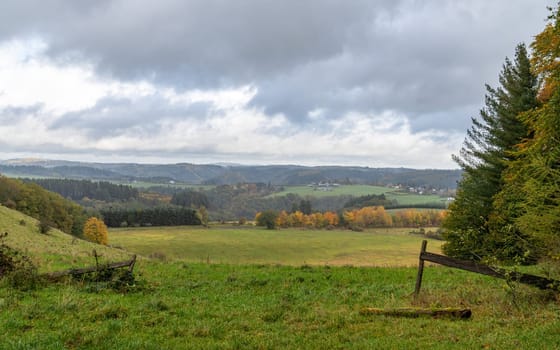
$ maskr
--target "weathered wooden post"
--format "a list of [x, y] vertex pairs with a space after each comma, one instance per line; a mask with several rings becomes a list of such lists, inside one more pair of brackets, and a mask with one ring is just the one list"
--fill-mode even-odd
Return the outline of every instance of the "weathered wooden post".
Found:
[[415, 298], [417, 298], [419, 294], [421, 286], [423, 274], [424, 264], [423, 254], [426, 252], [427, 242], [427, 240], [423, 240], [419, 257], [419, 263], [417, 277], [415, 289], [414, 294]]

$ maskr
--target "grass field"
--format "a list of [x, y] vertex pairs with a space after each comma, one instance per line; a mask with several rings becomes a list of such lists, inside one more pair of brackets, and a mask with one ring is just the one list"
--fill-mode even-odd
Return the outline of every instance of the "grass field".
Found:
[[[91, 284], [71, 283], [46, 286], [32, 292], [21, 292], [0, 286], [0, 349], [343, 349], [555, 349], [560, 343], [560, 310], [558, 303], [531, 289], [521, 288], [515, 291], [515, 297], [499, 280], [444, 268], [429, 268], [425, 270], [423, 290], [418, 300], [412, 299], [416, 269], [410, 268], [300, 267], [263, 265], [259, 266], [188, 263], [161, 263], [140, 261], [136, 269], [139, 281], [136, 289], [127, 294], [100, 289]], [[431, 307], [459, 306], [472, 308], [473, 316], [469, 321], [423, 318], [406, 318], [360, 315], [362, 307], [406, 307], [410, 306]]]
[[386, 198], [390, 200], [396, 200], [399, 205], [407, 206], [411, 206], [423, 204], [440, 204], [445, 202], [445, 199], [437, 195], [422, 195], [396, 191], [390, 188], [378, 186], [362, 185], [343, 185], [338, 187], [334, 187], [331, 191], [327, 191], [315, 190], [311, 187], [307, 186], [286, 186], [284, 191], [272, 194], [271, 196], [282, 196], [291, 193], [304, 197], [308, 196], [321, 197], [345, 195], [360, 196], [375, 194], [376, 195], [385, 194]]
[[[313, 250], [342, 253], [346, 248], [336, 246], [348, 241], [351, 252], [361, 244], [383, 247], [386, 261], [395, 261], [391, 254], [401, 256], [406, 249], [389, 241], [389, 236], [411, 242], [410, 248], [417, 257], [419, 245], [415, 238], [398, 231], [378, 232], [277, 231], [224, 229], [194, 230], [189, 233], [182, 227], [173, 232], [151, 228], [131, 231], [119, 230], [109, 232], [113, 244], [123, 237], [143, 248], [155, 245], [169, 254], [170, 261], [163, 262], [152, 259], [139, 259], [135, 269], [136, 281], [125, 294], [108, 288], [101, 282], [66, 281], [58, 284], [45, 284], [33, 290], [17, 290], [0, 280], [0, 349], [312, 349], [558, 349], [560, 345], [560, 301], [558, 296], [521, 285], [508, 286], [501, 280], [443, 267], [429, 266], [425, 269], [421, 295], [417, 300], [412, 297], [417, 272], [415, 267], [367, 267], [326, 265], [319, 261], [317, 266], [298, 262], [300, 258], [288, 254], [291, 249], [311, 255]], [[0, 229], [9, 231], [12, 245], [18, 244], [42, 264], [55, 256], [66, 263], [81, 258], [93, 246], [108, 257], [118, 257], [126, 252], [83, 242], [84, 252], [74, 252], [65, 234], [40, 235], [31, 224], [32, 219], [0, 206]], [[182, 251], [191, 249], [188, 242], [200, 253], [225, 245], [228, 249], [220, 251], [224, 262], [242, 258], [230, 258], [224, 254], [233, 254], [251, 240], [262, 249], [269, 240], [267, 255], [286, 256], [286, 264], [220, 264], [212, 258], [209, 263], [184, 258]], [[469, 320], [414, 318], [364, 315], [359, 311], [365, 307], [412, 307], [471, 307], [474, 316]], [[307, 243], [318, 241], [320, 233], [335, 245], [322, 248]], [[429, 250], [434, 252], [435, 242], [430, 241]], [[253, 251], [249, 258], [261, 257]], [[27, 225], [18, 224], [23, 218]]]
[[137, 181], [139, 180], [131, 181], [116, 181], [109, 181], [116, 184], [129, 186], [140, 189], [146, 189], [152, 187], [167, 187], [179, 190], [190, 188], [198, 190], [207, 190], [211, 189], [215, 187], [214, 185], [210, 185], [190, 184], [178, 182], [171, 183], [167, 182], [157, 182]]
[[[417, 264], [422, 237], [409, 234], [410, 229], [378, 229], [361, 232], [354, 232], [347, 230], [312, 230], [292, 229], [270, 230], [247, 226], [242, 228], [216, 225], [208, 229], [197, 227], [171, 227], [111, 229], [109, 233], [110, 244], [139, 253], [145, 256], [157, 256], [171, 260], [236, 264], [284, 264], [297, 266], [302, 264], [319, 265], [391, 266], [409, 266]], [[431, 240], [429, 246], [432, 251], [439, 252], [441, 241]]]
[[388, 192], [390, 189], [386, 187], [365, 185], [343, 185], [336, 187], [332, 187], [331, 191], [314, 190], [312, 187], [302, 185], [300, 186], [285, 186], [283, 191], [272, 194], [271, 196], [283, 196], [289, 193], [297, 194], [303, 197], [308, 196], [320, 197], [331, 196], [345, 195], [360, 196], [370, 194], [377, 194], [377, 195]]

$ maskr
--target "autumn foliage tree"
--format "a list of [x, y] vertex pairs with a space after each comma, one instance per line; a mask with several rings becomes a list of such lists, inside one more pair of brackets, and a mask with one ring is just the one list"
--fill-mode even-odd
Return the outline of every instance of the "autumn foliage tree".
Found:
[[107, 245], [108, 243], [108, 232], [107, 227], [103, 221], [95, 217], [91, 217], [84, 223], [83, 233], [85, 238], [92, 242], [100, 244]]
[[352, 227], [362, 228], [377, 227], [392, 227], [392, 219], [391, 215], [387, 213], [384, 207], [380, 206], [373, 206], [371, 207], [366, 207], [359, 209], [344, 212], [344, 221]]
[[[337, 227], [341, 226], [356, 229], [384, 227], [409, 227], [413, 228], [424, 227], [433, 227], [440, 226], [446, 215], [446, 211], [442, 210], [428, 210], [406, 209], [388, 213], [383, 206], [372, 206], [358, 209], [347, 210], [342, 213], [342, 217], [335, 212], [328, 211], [324, 212], [317, 212], [306, 215], [300, 211], [296, 211], [291, 213], [284, 211], [278, 213], [269, 211], [260, 212], [256, 215], [255, 220], [258, 226], [268, 226], [283, 228], [305, 228], [320, 229]], [[274, 226], [270, 221], [274, 218]]]

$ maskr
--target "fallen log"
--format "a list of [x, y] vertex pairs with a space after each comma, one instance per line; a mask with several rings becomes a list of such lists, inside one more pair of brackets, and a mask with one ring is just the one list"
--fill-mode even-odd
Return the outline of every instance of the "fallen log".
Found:
[[472, 313], [471, 309], [449, 308], [432, 308], [428, 309], [422, 308], [406, 308], [384, 309], [366, 307], [360, 310], [360, 314], [365, 315], [380, 315], [400, 317], [408, 317], [413, 318], [422, 317], [445, 318], [467, 319], [471, 317]]
[[56, 280], [61, 278], [65, 276], [77, 276], [85, 274], [90, 273], [106, 270], [111, 270], [121, 268], [128, 267], [129, 272], [132, 272], [136, 261], [136, 255], [132, 255], [134, 256], [129, 260], [101, 265], [92, 266], [81, 268], [74, 268], [56, 272], [46, 273], [42, 274], [41, 277], [51, 280]]

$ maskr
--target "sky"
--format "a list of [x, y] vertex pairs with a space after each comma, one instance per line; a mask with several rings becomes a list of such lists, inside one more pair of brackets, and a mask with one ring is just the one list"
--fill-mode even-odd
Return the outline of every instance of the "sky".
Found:
[[47, 0], [5, 0], [0, 3], [0, 159], [28, 157], [102, 162], [284, 164], [457, 169], [450, 155], [458, 153], [472, 120], [484, 105], [485, 84], [497, 86], [500, 71], [506, 57], [513, 57], [517, 43], [529, 43], [544, 28], [552, 0], [351, 0], [107, 0], [85, 1]]

